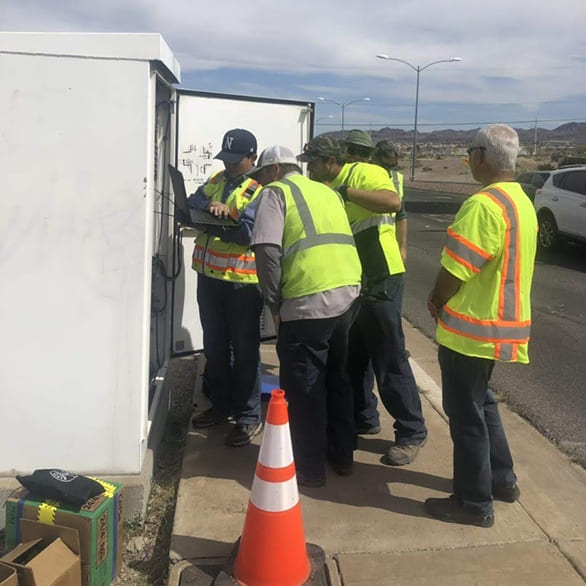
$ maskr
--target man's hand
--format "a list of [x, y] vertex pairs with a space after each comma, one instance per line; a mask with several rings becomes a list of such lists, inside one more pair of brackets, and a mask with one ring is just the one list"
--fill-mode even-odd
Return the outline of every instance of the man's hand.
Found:
[[441, 307], [438, 307], [433, 297], [434, 295], [434, 290], [431, 290], [428, 296], [427, 305], [429, 313], [436, 323], [441, 312]]
[[272, 314], [272, 318], [274, 323], [276, 333], [278, 336], [280, 321], [280, 317], [281, 316]]
[[230, 216], [230, 211], [227, 205], [223, 203], [219, 202], [211, 202], [208, 207], [208, 211], [215, 216], [221, 218], [225, 218]]
[[402, 260], [404, 264], [406, 263], [407, 255], [407, 251], [406, 247], [400, 247], [400, 252]]

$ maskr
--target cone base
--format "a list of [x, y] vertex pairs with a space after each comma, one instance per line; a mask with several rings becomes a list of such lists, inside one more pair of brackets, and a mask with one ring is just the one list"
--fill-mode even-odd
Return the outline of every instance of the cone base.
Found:
[[[294, 586], [330, 586], [325, 563], [325, 552], [320, 546], [310, 543], [306, 543], [306, 549], [311, 568], [309, 575], [305, 581], [297, 584]], [[233, 549], [229, 558], [223, 568], [211, 584], [214, 586], [256, 586], [256, 583], [249, 585], [239, 581], [234, 577], [233, 570], [234, 564], [239, 552], [240, 538], [234, 545]], [[264, 586], [282, 586], [283, 582], [278, 579], [274, 582], [258, 583]]]

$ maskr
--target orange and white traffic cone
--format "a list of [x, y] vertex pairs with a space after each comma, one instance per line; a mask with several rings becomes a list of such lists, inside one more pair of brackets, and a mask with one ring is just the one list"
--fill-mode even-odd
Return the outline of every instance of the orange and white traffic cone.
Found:
[[242, 535], [237, 545], [238, 549], [230, 575], [218, 576], [214, 584], [240, 584], [248, 586], [298, 586], [322, 583], [322, 574], [324, 570], [325, 554], [320, 547], [305, 542], [288, 419], [287, 405], [284, 390], [274, 389], [271, 394], [260, 451]]

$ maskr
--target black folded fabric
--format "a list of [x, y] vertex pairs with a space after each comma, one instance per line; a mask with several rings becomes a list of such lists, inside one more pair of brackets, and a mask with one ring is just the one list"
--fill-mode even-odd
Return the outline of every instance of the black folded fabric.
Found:
[[104, 492], [102, 485], [93, 479], [58, 469], [40, 469], [34, 471], [32, 475], [16, 477], [18, 481], [36, 497], [40, 499], [50, 499], [80, 507], [89, 499]]

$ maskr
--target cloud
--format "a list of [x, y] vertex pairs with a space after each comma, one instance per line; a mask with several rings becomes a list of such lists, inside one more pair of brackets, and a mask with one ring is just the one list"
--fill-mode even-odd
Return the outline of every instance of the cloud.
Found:
[[404, 105], [405, 115], [414, 99], [415, 72], [404, 64], [374, 59], [377, 53], [385, 53], [405, 60], [416, 66], [455, 56], [463, 57], [463, 62], [437, 64], [423, 71], [420, 76], [422, 105], [460, 104], [481, 106], [516, 105], [518, 110], [535, 113], [549, 104], [575, 104], [559, 113], [560, 118], [571, 115], [586, 98], [586, 43], [582, 29], [586, 20], [586, 2], [560, 0], [554, 5], [543, 0], [497, 0], [481, 5], [470, 0], [397, 0], [385, 3], [372, 0], [320, 0], [279, 3], [262, 0], [246, 3], [227, 0], [205, 3], [201, 0], [169, 0], [165, 3], [152, 0], [2, 0], [2, 27], [6, 30], [121, 32], [160, 32], [178, 58], [186, 79], [193, 80], [203, 77], [214, 91], [224, 91], [220, 84], [248, 93], [257, 91], [265, 95], [298, 96], [315, 99], [320, 93], [343, 102], [365, 94], [372, 98], [371, 110], [382, 104]]

